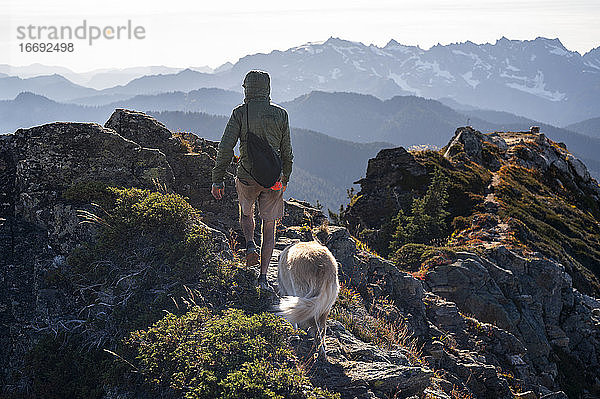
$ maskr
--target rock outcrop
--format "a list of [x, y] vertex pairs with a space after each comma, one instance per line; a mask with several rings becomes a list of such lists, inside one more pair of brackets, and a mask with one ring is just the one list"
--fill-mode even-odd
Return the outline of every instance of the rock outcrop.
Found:
[[[400, 204], [405, 204], [410, 198], [410, 189], [416, 185], [424, 185], [428, 179], [426, 168], [415, 160], [414, 156], [403, 148], [397, 148], [381, 150], [375, 158], [369, 160], [365, 178], [355, 182], [361, 185], [362, 190], [352, 201], [353, 206], [348, 207], [344, 215], [345, 219], [354, 230], [371, 229], [380, 227], [389, 220], [389, 215], [397, 213]], [[363, 191], [369, 195], [361, 195]], [[370, 212], [364, 212], [367, 208]]]
[[157, 149], [145, 148], [97, 124], [71, 123], [54, 123], [20, 130], [12, 135], [0, 136], [0, 197], [2, 202], [0, 210], [0, 267], [2, 277], [0, 288], [0, 321], [3, 331], [0, 345], [1, 385], [7, 386], [7, 375], [17, 370], [26, 350], [35, 338], [38, 323], [44, 324], [47, 317], [63, 312], [63, 294], [46, 288], [43, 282], [45, 273], [53, 267], [63, 263], [66, 255], [80, 243], [94, 234], [88, 225], [80, 224], [76, 206], [62, 195], [75, 183], [82, 181], [104, 181], [112, 184], [152, 188], [154, 178], [171, 186], [173, 179], [173, 172], [164, 155]]
[[[366, 177], [360, 181], [361, 188], [343, 216], [352, 234], [364, 238], [369, 245], [385, 252], [391, 250], [380, 242], [389, 243], [394, 227], [393, 217], [401, 210], [407, 211], [413, 199], [425, 194], [430, 176], [438, 168], [449, 177], [449, 214], [448, 247], [438, 250], [452, 252], [452, 256], [422, 263], [419, 273], [403, 257], [406, 252], [390, 253], [397, 268], [411, 270], [423, 280], [425, 292], [453, 305], [426, 312], [428, 320], [477, 358], [494, 367], [498, 376], [508, 370], [520, 383], [522, 388], [543, 396], [551, 391], [565, 390], [573, 397], [597, 394], [600, 390], [599, 358], [600, 344], [598, 286], [597, 248], [599, 212], [598, 182], [591, 178], [584, 164], [566, 150], [565, 146], [553, 142], [543, 135], [526, 132], [501, 132], [483, 134], [469, 127], [458, 128], [452, 140], [441, 152], [407, 152], [402, 149], [381, 151], [369, 164]], [[465, 323], [500, 334], [503, 347], [465, 335]], [[428, 352], [437, 359], [447, 359], [454, 355], [446, 346], [442, 349], [432, 344]], [[452, 365], [446, 364], [441, 368], [460, 374], [459, 362]], [[469, 207], [460, 207], [456, 198], [461, 198]], [[485, 374], [475, 380], [491, 381]], [[569, 237], [578, 237], [575, 245]], [[578, 219], [586, 222], [570, 224]], [[482, 352], [473, 348], [489, 348]]]
[[206, 222], [211, 225], [217, 226], [225, 231], [229, 229], [237, 229], [237, 206], [232, 199], [235, 192], [233, 177], [234, 168], [229, 169], [225, 181], [226, 201], [215, 201], [210, 193], [211, 181], [211, 172], [217, 152], [218, 143], [203, 139], [190, 133], [184, 133], [172, 134], [162, 123], [142, 113], [123, 109], [117, 109], [105, 124], [106, 128], [111, 129], [120, 135], [139, 144], [144, 147], [157, 149], [162, 153], [173, 170], [174, 178], [172, 185], [174, 191], [188, 198], [191, 205], [202, 210]]

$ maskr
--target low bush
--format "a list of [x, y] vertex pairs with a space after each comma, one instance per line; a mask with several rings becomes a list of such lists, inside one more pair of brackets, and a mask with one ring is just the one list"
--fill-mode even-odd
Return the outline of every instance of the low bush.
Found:
[[207, 308], [195, 307], [182, 316], [169, 314], [149, 328], [132, 332], [126, 341], [126, 345], [137, 354], [132, 362], [143, 376], [146, 382], [157, 394], [164, 395], [173, 392], [186, 398], [308, 398], [312, 397], [333, 398], [332, 394], [312, 388], [307, 378], [295, 363], [295, 355], [288, 343], [289, 338], [293, 331], [292, 326], [279, 317], [268, 313], [249, 315], [238, 309], [229, 309], [220, 314], [213, 314]]
[[396, 227], [390, 245], [390, 250], [394, 251], [398, 249], [403, 245], [409, 243], [422, 243], [427, 244], [435, 240], [441, 239], [447, 235], [448, 225], [447, 219], [450, 214], [446, 209], [448, 204], [448, 188], [449, 180], [440, 169], [436, 169], [425, 195], [419, 198], [413, 199], [410, 211], [405, 211], [401, 209], [393, 220], [393, 222]]

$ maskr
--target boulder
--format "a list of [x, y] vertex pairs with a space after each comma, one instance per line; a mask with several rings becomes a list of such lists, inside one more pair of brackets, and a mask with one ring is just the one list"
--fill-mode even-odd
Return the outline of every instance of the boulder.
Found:
[[428, 386], [433, 375], [433, 371], [426, 367], [411, 366], [402, 351], [394, 350], [384, 350], [374, 345], [361, 341], [352, 334], [340, 323], [332, 320], [329, 324], [329, 331], [326, 340], [328, 356], [327, 363], [321, 362], [315, 365], [309, 374], [313, 382], [335, 392], [340, 392], [343, 398], [387, 398], [391, 395], [400, 398], [404, 398], [414, 395], [421, 395]]
[[[173, 171], [164, 154], [156, 149], [145, 148], [107, 128], [91, 123], [73, 123], [57, 122], [27, 129], [20, 129], [13, 134], [1, 137], [0, 143], [0, 196], [3, 202], [0, 211], [0, 268], [3, 272], [0, 287], [0, 320], [7, 331], [2, 336], [0, 359], [3, 368], [0, 372], [0, 385], [8, 384], [9, 370], [18, 370], [23, 359], [23, 354], [36, 338], [36, 328], [47, 326], [49, 322], [71, 312], [73, 308], [71, 293], [65, 290], [58, 291], [45, 286], [45, 275], [61, 264], [72, 249], [95, 235], [92, 225], [81, 223], [76, 210], [98, 211], [89, 204], [76, 203], [64, 196], [68, 189], [80, 183], [98, 182], [129, 187], [155, 188], [155, 179], [159, 179], [167, 188], [172, 188], [174, 183]], [[9, 384], [19, 384], [14, 379]]]
[[241, 233], [239, 229], [237, 197], [234, 182], [234, 166], [229, 167], [225, 182], [225, 194], [222, 200], [216, 200], [211, 196], [212, 175], [218, 144], [198, 137], [190, 133], [183, 133], [176, 137], [161, 123], [154, 118], [143, 113], [124, 109], [116, 109], [105, 124], [106, 128], [112, 129], [120, 135], [145, 147], [156, 149], [162, 153], [173, 170], [174, 178], [172, 189], [179, 194], [188, 198], [189, 203], [196, 208], [202, 210], [204, 219], [207, 224], [223, 231], [236, 230]]
[[454, 136], [448, 145], [443, 157], [451, 158], [462, 150], [466, 153], [467, 156], [475, 162], [481, 163], [482, 157], [482, 151], [484, 138], [481, 133], [470, 126], [461, 127], [456, 130]]

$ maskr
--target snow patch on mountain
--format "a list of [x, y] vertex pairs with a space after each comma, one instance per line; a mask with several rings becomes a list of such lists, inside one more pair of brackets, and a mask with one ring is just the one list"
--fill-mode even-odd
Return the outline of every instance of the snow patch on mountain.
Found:
[[413, 93], [418, 96], [421, 96], [421, 90], [420, 90], [409, 85], [407, 81], [400, 75], [397, 74], [390, 71], [388, 75], [388, 78], [390, 78], [402, 89], [408, 92]]
[[473, 75], [472, 71], [468, 71], [468, 72], [461, 75], [466, 82], [473, 88], [476, 88], [481, 82], [472, 78], [474, 76]]
[[352, 61], [352, 62], [354, 66], [357, 70], [364, 71], [368, 70], [367, 69], [362, 67], [361, 66], [359, 61], [355, 60]]
[[557, 40], [558, 41], [547, 43], [546, 44], [546, 49], [547, 47], [549, 53], [556, 55], [562, 56], [571, 57], [576, 54], [576, 53], [568, 51], [562, 44], [561, 42]]
[[520, 71], [520, 69], [512, 65], [511, 64], [509, 59], [507, 57], [505, 60], [506, 65], [506, 69], [513, 71]]
[[375, 55], [381, 57], [393, 57], [393, 54], [389, 52], [372, 45], [371, 45], [369, 49]]
[[470, 58], [473, 62], [475, 67], [480, 67], [480, 66], [488, 70], [492, 68], [491, 65], [484, 62], [482, 60], [478, 55], [472, 52], [467, 53], [463, 51], [459, 50], [452, 50], [452, 54], [464, 56]]
[[377, 72], [374, 67], [371, 67], [371, 71], [374, 76], [381, 77], [382, 75]]
[[587, 61], [586, 63], [585, 61], [585, 65], [594, 69], [600, 70], [600, 63], [596, 63], [591, 61]]
[[569, 55], [569, 54], [570, 53], [565, 50], [555, 46], [552, 50], [549, 51], [550, 53], [562, 56]]
[[430, 69], [434, 73], [436, 77], [444, 78], [450, 81], [455, 81], [455, 78], [449, 71], [441, 69], [439, 64], [437, 61], [431, 62], [418, 60], [415, 64], [417, 67], [417, 69], [425, 70]]
[[543, 97], [549, 100], [554, 102], [559, 101], [566, 99], [566, 93], [562, 93], [558, 91], [551, 91], [546, 89], [546, 85], [544, 81], [544, 75], [542, 71], [538, 70], [536, 76], [532, 80], [528, 80], [527, 84], [511, 83], [507, 83], [506, 86], [525, 92], [538, 96]]
[[499, 76], [503, 78], [518, 80], [524, 81], [528, 81], [529, 78], [525, 76], [520, 76], [509, 74], [505, 72], [502, 72]]

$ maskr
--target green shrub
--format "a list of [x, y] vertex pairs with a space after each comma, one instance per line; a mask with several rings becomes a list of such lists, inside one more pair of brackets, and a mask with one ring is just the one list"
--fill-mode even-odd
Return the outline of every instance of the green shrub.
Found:
[[407, 243], [431, 243], [433, 240], [443, 238], [447, 233], [447, 220], [449, 213], [446, 209], [448, 202], [448, 178], [444, 175], [440, 169], [436, 169], [430, 184], [425, 195], [420, 198], [415, 198], [412, 203], [410, 212], [406, 213], [401, 209], [392, 221], [397, 225], [390, 244], [390, 249], [395, 250]]
[[267, 313], [248, 315], [238, 309], [229, 309], [221, 314], [214, 315], [206, 308], [194, 307], [181, 317], [169, 314], [147, 329], [132, 332], [125, 344], [136, 353], [135, 361], [147, 384], [160, 394], [167, 394], [174, 391], [186, 398], [307, 398], [306, 387], [310, 387], [308, 380], [295, 365], [295, 356], [287, 341], [294, 330], [291, 325], [275, 315]]
[[[239, 370], [235, 370], [228, 374], [226, 378], [221, 382], [222, 390], [221, 397], [225, 399], [237, 399], [241, 398], [254, 399], [282, 399], [295, 396], [302, 397], [301, 387], [305, 381], [303, 377], [298, 371], [291, 368], [279, 368], [264, 360], [251, 363], [245, 363], [241, 365]], [[291, 393], [289, 388], [293, 386]]]
[[101, 331], [105, 334], [110, 330], [111, 341], [120, 334], [133, 329], [144, 327], [161, 317], [163, 309], [174, 310], [173, 297], [177, 298], [186, 294], [183, 284], [203, 284], [211, 292], [227, 283], [232, 270], [231, 266], [210, 255], [211, 234], [199, 220], [199, 213], [177, 194], [166, 194], [134, 188], [125, 189], [109, 187], [106, 192], [111, 193], [113, 199], [98, 214], [87, 217], [97, 226], [99, 234], [96, 241], [86, 243], [74, 250], [67, 258], [68, 267], [62, 275], [80, 294], [83, 317], [88, 319], [87, 329]]
[[112, 187], [107, 189], [115, 195], [115, 204], [108, 212], [105, 218], [106, 223], [102, 225], [102, 236], [101, 243], [110, 248], [127, 248], [130, 240], [140, 241], [149, 244], [157, 244], [165, 247], [178, 240], [182, 239], [185, 233], [197, 220], [199, 213], [181, 196], [177, 194], [153, 192], [135, 188], [121, 189]]
[[425, 264], [435, 263], [439, 259], [451, 260], [456, 258], [455, 252], [458, 248], [438, 247], [421, 244], [416, 244], [410, 243], [404, 245], [393, 254], [391, 258], [399, 269], [406, 271], [417, 271]]

